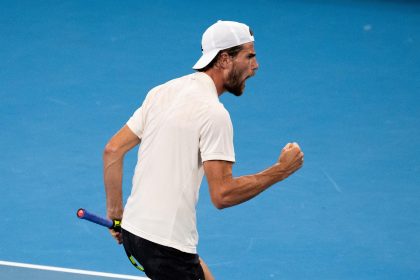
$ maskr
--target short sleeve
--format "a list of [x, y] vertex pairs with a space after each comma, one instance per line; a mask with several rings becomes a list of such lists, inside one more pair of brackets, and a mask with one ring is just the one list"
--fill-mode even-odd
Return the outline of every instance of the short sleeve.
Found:
[[146, 116], [147, 108], [149, 108], [151, 103], [153, 103], [154, 96], [156, 95], [161, 87], [162, 86], [158, 86], [149, 91], [142, 105], [138, 108], [127, 122], [127, 125], [132, 131], [134, 133], [141, 139], [142, 137], [146, 122]]
[[228, 112], [223, 108], [223, 110], [218, 110], [210, 115], [206, 121], [203, 125], [200, 134], [200, 149], [201, 157], [203, 162], [211, 160], [223, 160], [233, 162], [235, 162], [235, 157], [233, 141], [233, 129], [231, 120]]
[[143, 105], [139, 108], [138, 108], [127, 122], [127, 125], [133, 133], [134, 133], [141, 139], [143, 134], [144, 126], [144, 119], [143, 108], [144, 106]]

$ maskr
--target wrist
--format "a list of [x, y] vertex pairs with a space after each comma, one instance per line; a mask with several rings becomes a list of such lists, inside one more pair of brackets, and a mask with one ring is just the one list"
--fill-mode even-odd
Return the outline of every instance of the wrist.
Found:
[[107, 217], [112, 220], [121, 220], [123, 215], [123, 209], [121, 208], [117, 208], [115, 209], [108, 209], [107, 213]]
[[274, 166], [276, 170], [277, 178], [278, 176], [278, 181], [284, 180], [285, 179], [289, 176], [289, 172], [288, 172], [286, 167], [284, 163], [280, 162], [277, 162]]

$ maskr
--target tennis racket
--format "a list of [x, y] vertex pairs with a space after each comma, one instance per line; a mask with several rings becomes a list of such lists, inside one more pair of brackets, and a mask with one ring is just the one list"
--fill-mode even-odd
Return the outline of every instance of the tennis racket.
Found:
[[79, 208], [77, 212], [77, 217], [81, 219], [84, 219], [89, 221], [116, 231], [117, 232], [121, 232], [121, 221], [119, 220], [112, 220], [98, 216], [82, 208]]
[[[79, 219], [83, 219], [97, 224], [109, 228], [107, 229], [112, 229], [117, 232], [121, 232], [121, 221], [119, 220], [113, 220], [105, 218], [102, 217], [92, 213], [82, 208], [78, 209], [76, 214]], [[126, 251], [127, 256], [132, 264], [134, 266], [141, 271], [144, 272], [144, 268], [139, 264], [138, 264], [133, 256]]]

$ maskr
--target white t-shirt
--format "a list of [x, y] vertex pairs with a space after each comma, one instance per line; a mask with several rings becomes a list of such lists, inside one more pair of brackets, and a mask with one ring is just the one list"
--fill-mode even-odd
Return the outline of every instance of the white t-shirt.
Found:
[[124, 229], [136, 235], [153, 242], [189, 253], [196, 253], [198, 238], [196, 222], [196, 206], [198, 199], [200, 185], [204, 174], [202, 163], [209, 160], [222, 160], [234, 162], [233, 131], [231, 120], [229, 114], [219, 100], [214, 82], [207, 74], [198, 72], [168, 82], [151, 90], [146, 97], [142, 105], [127, 122], [128, 127], [141, 139], [141, 143], [138, 154], [138, 160], [133, 179], [133, 187], [124, 210], [122, 225]]

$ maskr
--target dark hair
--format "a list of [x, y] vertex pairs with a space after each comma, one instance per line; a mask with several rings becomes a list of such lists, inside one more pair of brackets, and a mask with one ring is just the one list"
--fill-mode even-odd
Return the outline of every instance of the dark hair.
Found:
[[[230, 48], [219, 51], [217, 55], [215, 57], [208, 65], [203, 68], [197, 70], [197, 71], [202, 72], [204, 72], [208, 70], [213, 67], [218, 60], [221, 54], [221, 53], [225, 52], [234, 59], [243, 48], [243, 45], [239, 45]], [[253, 31], [249, 28], [250, 35], [253, 36]]]
[[243, 45], [235, 46], [230, 48], [219, 51], [218, 53], [215, 57], [208, 65], [203, 68], [197, 70], [197, 71], [202, 72], [204, 72], [208, 70], [213, 67], [218, 60], [220, 56], [223, 52], [225, 52], [234, 59], [243, 48]]

